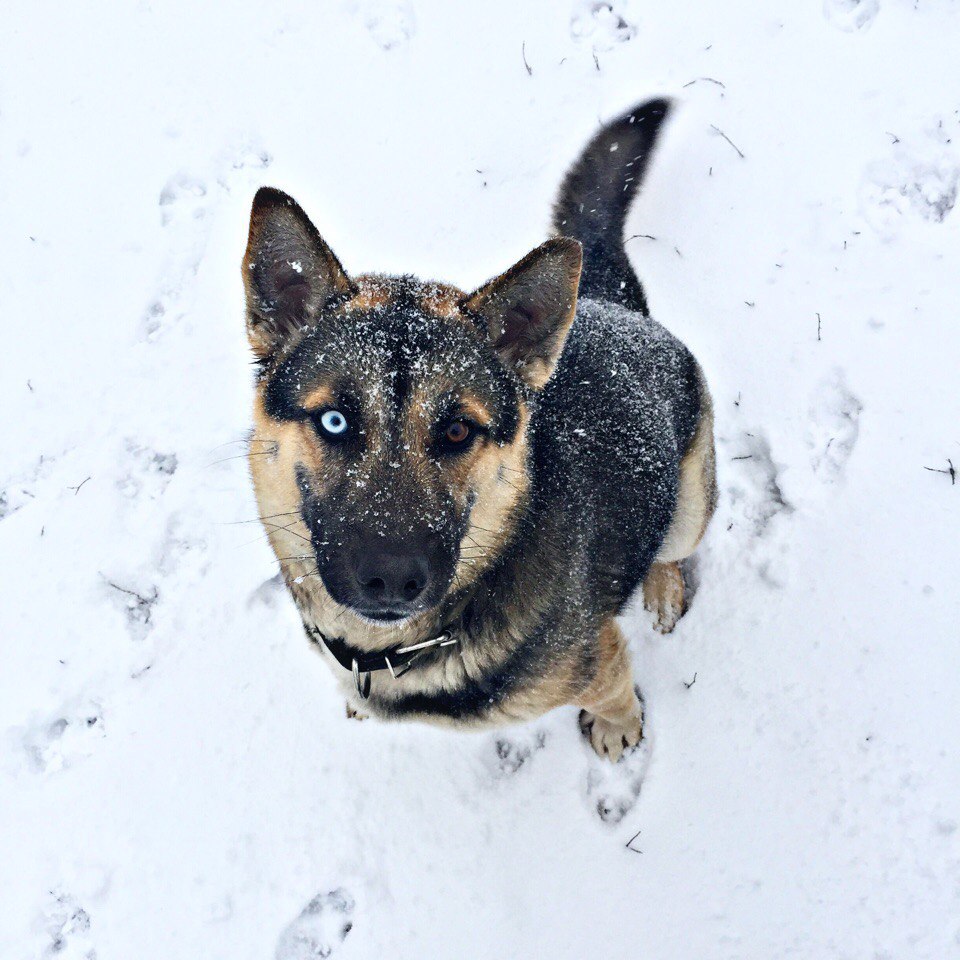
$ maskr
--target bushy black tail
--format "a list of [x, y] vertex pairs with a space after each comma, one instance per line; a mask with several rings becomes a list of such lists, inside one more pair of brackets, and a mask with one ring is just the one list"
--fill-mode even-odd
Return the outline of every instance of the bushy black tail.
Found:
[[624, 246], [624, 224], [633, 198], [641, 183], [659, 131], [670, 108], [670, 100], [654, 99], [637, 107], [603, 127], [585, 149], [564, 179], [554, 210], [553, 227], [557, 234], [573, 237], [583, 244], [583, 270], [580, 283], [580, 296], [612, 301], [647, 314], [647, 304], [642, 287], [628, 260]]

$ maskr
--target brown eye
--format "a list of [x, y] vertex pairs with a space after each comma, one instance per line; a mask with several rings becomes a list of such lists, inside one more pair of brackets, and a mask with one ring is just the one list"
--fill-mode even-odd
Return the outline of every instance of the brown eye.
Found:
[[455, 420], [448, 425], [444, 434], [445, 440], [452, 445], [458, 445], [463, 443], [470, 436], [470, 429], [468, 424], [461, 420]]

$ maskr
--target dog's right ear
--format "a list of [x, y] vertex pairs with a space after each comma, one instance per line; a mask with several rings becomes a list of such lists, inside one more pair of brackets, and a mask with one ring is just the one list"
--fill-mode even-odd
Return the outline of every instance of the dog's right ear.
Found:
[[256, 194], [252, 207], [248, 243], [243, 263], [243, 276], [246, 293], [248, 339], [255, 354], [261, 359], [269, 358], [307, 326], [330, 296], [352, 290], [352, 285], [338, 260], [299, 205], [284, 192], [264, 186]]

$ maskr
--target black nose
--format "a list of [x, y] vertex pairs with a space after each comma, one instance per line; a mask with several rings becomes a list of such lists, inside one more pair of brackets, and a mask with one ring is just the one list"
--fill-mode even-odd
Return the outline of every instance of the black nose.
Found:
[[357, 552], [354, 567], [354, 577], [363, 603], [374, 611], [396, 612], [408, 608], [424, 591], [429, 581], [429, 564], [426, 554], [420, 550], [414, 550], [380, 540], [362, 544]]

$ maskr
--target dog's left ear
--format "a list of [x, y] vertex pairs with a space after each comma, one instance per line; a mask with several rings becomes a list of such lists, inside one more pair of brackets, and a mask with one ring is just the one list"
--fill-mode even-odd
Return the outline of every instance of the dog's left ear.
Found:
[[324, 241], [301, 207], [287, 193], [264, 186], [257, 191], [252, 207], [248, 243], [243, 263], [243, 274], [247, 305], [247, 334], [253, 351], [261, 360], [269, 358], [291, 342], [317, 315], [320, 309], [330, 296], [351, 290], [352, 285], [334, 253]]
[[513, 369], [534, 389], [542, 388], [552, 374], [574, 317], [582, 260], [582, 248], [578, 241], [563, 236], [545, 242], [504, 273], [485, 284], [467, 298], [464, 304], [465, 309], [482, 317], [485, 321], [494, 347], [506, 364]]

